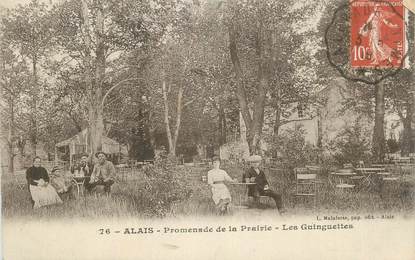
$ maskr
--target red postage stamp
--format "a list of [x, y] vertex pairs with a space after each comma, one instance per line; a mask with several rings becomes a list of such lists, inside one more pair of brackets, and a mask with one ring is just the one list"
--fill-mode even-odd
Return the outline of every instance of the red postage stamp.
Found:
[[405, 47], [404, 7], [401, 0], [387, 0], [383, 1], [369, 0], [350, 0], [350, 13], [351, 25], [350, 29], [351, 37], [350, 59], [352, 68], [395, 68], [400, 67], [403, 59]]

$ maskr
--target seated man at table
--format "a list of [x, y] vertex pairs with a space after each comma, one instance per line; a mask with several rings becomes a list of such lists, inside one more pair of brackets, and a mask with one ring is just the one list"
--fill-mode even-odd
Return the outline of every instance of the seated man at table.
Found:
[[85, 177], [85, 187], [88, 192], [92, 191], [91, 190], [91, 186], [89, 183], [91, 174], [92, 174], [94, 166], [88, 163], [88, 156], [86, 155], [82, 155], [80, 162], [76, 165], [71, 167], [71, 173], [75, 175], [74, 176], [75, 178], [79, 176], [80, 177]]
[[281, 212], [283, 212], [281, 196], [269, 188], [269, 184], [263, 171], [259, 167], [260, 163], [262, 159], [260, 155], [254, 155], [249, 157], [248, 161], [251, 167], [243, 174], [243, 178], [242, 182], [249, 182], [257, 184], [248, 186], [248, 196], [253, 197], [255, 202], [258, 206], [260, 196], [266, 196], [270, 197], [275, 201], [277, 209]]
[[93, 172], [92, 172], [89, 183], [90, 183], [91, 189], [95, 188], [98, 184], [104, 186], [104, 191], [108, 194], [110, 193], [112, 184], [114, 184], [115, 178], [115, 168], [112, 162], [106, 160], [106, 154], [101, 151], [96, 153], [96, 157], [98, 158], [98, 161], [94, 166]]

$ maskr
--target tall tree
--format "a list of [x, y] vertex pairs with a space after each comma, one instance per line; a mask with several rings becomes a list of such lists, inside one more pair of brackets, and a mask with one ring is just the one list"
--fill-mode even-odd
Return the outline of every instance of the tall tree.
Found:
[[91, 154], [102, 149], [102, 136], [104, 132], [104, 114], [107, 98], [111, 93], [128, 84], [138, 80], [135, 75], [137, 71], [116, 61], [123, 59], [128, 52], [147, 47], [151, 44], [158, 41], [165, 30], [165, 19], [160, 19], [173, 7], [175, 3], [165, 3], [161, 1], [143, 1], [139, 3], [132, 1], [123, 1], [99, 0], [92, 3], [83, 0], [79, 1], [69, 1], [56, 5], [56, 12], [58, 19], [57, 27], [59, 42], [63, 48], [62, 53], [68, 57], [73, 58], [77, 63], [68, 65], [80, 67], [84, 71], [83, 82], [85, 88], [88, 111], [88, 127], [90, 135], [89, 142]]
[[4, 41], [1, 42], [0, 61], [1, 64], [0, 69], [0, 85], [2, 100], [0, 113], [4, 129], [7, 129], [7, 137], [6, 137], [8, 156], [8, 173], [14, 173], [14, 157], [17, 155], [16, 150], [19, 139], [19, 133], [22, 133], [24, 128], [17, 119], [19, 115], [20, 99], [25, 94], [25, 90], [28, 85], [27, 78], [30, 78], [28, 69], [25, 62], [17, 57], [7, 45]]
[[36, 146], [38, 142], [38, 122], [37, 118], [38, 110], [38, 95], [42, 87], [39, 83], [39, 72], [41, 60], [48, 55], [53, 43], [53, 36], [49, 10], [47, 5], [37, 0], [33, 0], [28, 4], [24, 6], [20, 5], [16, 8], [9, 11], [2, 21], [4, 25], [4, 37], [13, 44], [13, 49], [18, 50], [19, 54], [23, 56], [31, 66], [30, 102], [30, 106], [28, 132], [29, 139], [32, 146], [31, 150], [32, 156], [36, 156]]
[[[274, 128], [276, 133], [281, 125], [289, 121], [283, 117], [294, 102], [306, 103], [311, 101], [309, 97], [316, 87], [312, 82], [315, 78], [299, 68], [304, 68], [305, 62], [313, 56], [312, 52], [302, 51], [307, 38], [306, 29], [295, 33], [295, 24], [304, 19], [304, 14], [311, 13], [318, 8], [308, 5], [295, 9], [286, 2], [270, 1], [272, 2], [256, 1], [245, 2], [227, 1], [227, 12], [228, 18], [226, 22], [228, 30], [230, 58], [234, 68], [236, 95], [238, 99], [241, 113], [247, 128], [247, 139], [251, 153], [258, 153], [264, 121], [265, 107], [269, 105], [275, 110]], [[296, 70], [301, 71], [302, 75], [297, 74]], [[286, 31], [294, 31], [289, 35]], [[308, 78], [308, 83], [303, 79]]]

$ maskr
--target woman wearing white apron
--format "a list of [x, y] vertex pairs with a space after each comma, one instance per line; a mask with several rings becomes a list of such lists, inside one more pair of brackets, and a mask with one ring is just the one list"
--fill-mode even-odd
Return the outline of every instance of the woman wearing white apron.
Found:
[[236, 182], [236, 180], [233, 180], [224, 170], [220, 169], [220, 161], [219, 157], [213, 157], [213, 169], [208, 172], [208, 183], [211, 187], [212, 193], [212, 198], [219, 211], [220, 215], [226, 214], [228, 205], [231, 201], [231, 196], [229, 191], [224, 182]]
[[32, 198], [32, 205], [34, 209], [44, 206], [55, 204], [62, 203], [62, 201], [53, 186], [49, 184], [49, 177], [45, 168], [41, 167], [41, 157], [35, 157], [33, 161], [33, 166], [27, 169], [26, 174], [26, 178], [28, 182], [29, 188], [30, 193]]

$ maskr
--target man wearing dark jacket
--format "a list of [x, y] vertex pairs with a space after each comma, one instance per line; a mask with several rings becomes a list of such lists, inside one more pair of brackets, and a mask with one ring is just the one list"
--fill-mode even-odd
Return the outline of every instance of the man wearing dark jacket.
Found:
[[247, 183], [251, 182], [257, 185], [248, 185], [248, 196], [253, 197], [255, 202], [258, 203], [260, 196], [267, 196], [273, 198], [279, 211], [283, 212], [281, 196], [274, 191], [270, 189], [269, 184], [263, 171], [259, 167], [260, 163], [262, 159], [259, 155], [250, 156], [249, 160], [251, 167], [244, 173], [242, 182]]

